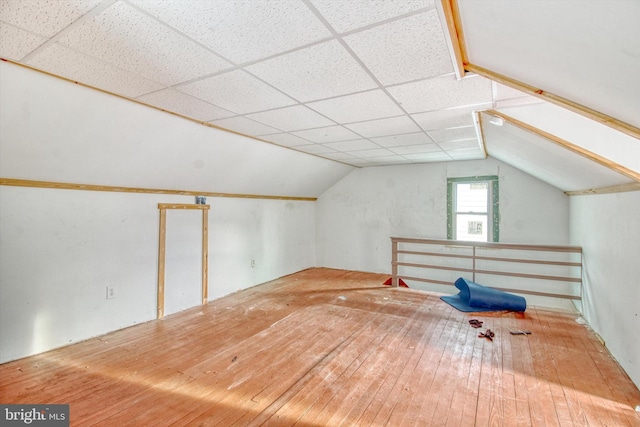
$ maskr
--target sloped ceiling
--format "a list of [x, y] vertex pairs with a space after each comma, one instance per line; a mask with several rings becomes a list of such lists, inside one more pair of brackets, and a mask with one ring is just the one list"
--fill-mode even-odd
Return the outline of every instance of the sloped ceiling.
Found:
[[640, 129], [640, 80], [637, 75], [640, 68], [640, 1], [611, 1], [589, 0], [584, 1], [494, 0], [457, 0], [468, 62], [540, 89]]
[[585, 189], [618, 186], [634, 183], [634, 179], [611, 168], [609, 162], [599, 163], [593, 159], [601, 159], [597, 157], [587, 158], [583, 152], [572, 151], [561, 145], [553, 143], [549, 138], [505, 120], [498, 120], [503, 117], [484, 112], [481, 115], [484, 138], [488, 141], [487, 148], [491, 156], [508, 163], [527, 173], [564, 191], [580, 191]]
[[356, 166], [367, 166], [484, 158], [471, 111], [508, 105], [534, 103], [539, 100], [476, 75], [457, 80], [438, 10], [433, 0], [378, 1], [366, 0], [214, 0], [3, 0], [0, 4], [0, 56], [22, 64], [124, 96], [201, 121], [290, 148]]
[[[307, 153], [359, 167], [485, 158], [485, 151], [566, 191], [611, 185], [620, 176], [602, 171], [602, 165], [564, 153], [547, 138], [526, 136], [511, 125], [500, 130], [485, 127], [484, 138], [475, 111], [506, 111], [535, 127], [566, 134], [569, 141], [639, 172], [638, 162], [627, 161], [637, 152], [640, 121], [640, 42], [640, 2], [591, 0], [542, 2], [535, 0], [348, 0], [3, 0], [0, 4], [0, 57], [122, 96], [201, 122]], [[570, 131], [584, 127], [574, 117], [558, 125], [559, 115], [539, 93], [552, 94], [597, 114], [589, 132]], [[489, 74], [461, 70], [451, 34], [457, 34], [467, 66], [490, 70]], [[556, 157], [565, 167], [548, 168], [544, 153]], [[512, 80], [540, 91], [518, 91]], [[624, 135], [596, 121], [618, 124]], [[455, 21], [447, 12], [450, 5], [455, 12]], [[571, 169], [576, 173], [572, 178], [564, 175]]]

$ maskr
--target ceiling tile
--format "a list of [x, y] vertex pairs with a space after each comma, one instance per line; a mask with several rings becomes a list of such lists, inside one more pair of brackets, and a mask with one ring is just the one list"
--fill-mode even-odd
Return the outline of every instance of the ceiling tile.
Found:
[[328, 127], [325, 127], [294, 132], [293, 134], [317, 143], [323, 143], [341, 141], [361, 138], [360, 136], [341, 126], [332, 126]]
[[393, 135], [407, 133], [411, 133], [420, 131], [419, 127], [407, 116], [400, 116], [402, 117], [397, 117], [363, 122], [347, 125], [348, 128], [365, 137], [375, 137]]
[[448, 153], [453, 160], [467, 160], [480, 159], [484, 159], [485, 157], [484, 151], [478, 148], [474, 148], [476, 149], [472, 149], [458, 150], [448, 151]]
[[440, 152], [442, 151], [437, 144], [432, 143], [430, 144], [423, 144], [404, 146], [394, 147], [388, 148], [393, 152], [401, 155], [410, 154]]
[[202, 121], [209, 121], [223, 118], [233, 116], [234, 113], [170, 88], [142, 96], [137, 98], [138, 100], [158, 107], [163, 109], [184, 115]]
[[473, 111], [481, 111], [492, 107], [491, 102], [470, 107], [446, 109], [423, 113], [413, 114], [412, 116], [417, 123], [425, 130], [429, 131], [439, 129], [467, 126], [473, 126], [475, 122]]
[[459, 81], [453, 75], [440, 77], [387, 88], [391, 95], [410, 113], [417, 113], [446, 108], [468, 106], [484, 103], [490, 103], [492, 99], [492, 92], [491, 81], [479, 76], [465, 77]]
[[130, 0], [135, 4], [165, 22], [212, 49], [227, 59], [237, 64], [256, 60], [305, 45], [332, 35], [303, 2], [283, 1], [256, 1], [236, 0], [214, 1], [190, 0], [172, 0], [161, 2], [142, 0]]
[[2, 0], [0, 3], [0, 18], [5, 22], [15, 26], [46, 37], [51, 37], [88, 12], [104, 0], [82, 0], [66, 1], [44, 0]]
[[398, 155], [389, 155], [387, 156], [383, 156], [368, 158], [367, 159], [374, 162], [379, 165], [385, 165], [383, 166], [389, 165], [410, 164], [414, 162], [402, 156]]
[[436, 130], [428, 132], [429, 136], [439, 143], [442, 142], [464, 140], [474, 139], [475, 140], [477, 139], [477, 135], [475, 126], [467, 126], [469, 127], [464, 127], [448, 129]]
[[354, 159], [345, 160], [347, 163], [353, 166], [360, 167], [378, 166], [380, 165], [368, 159], [358, 158], [352, 158]]
[[377, 85], [337, 40], [333, 40], [255, 64], [246, 68], [250, 72], [276, 87], [299, 101], [304, 102], [337, 96], [373, 88]]
[[276, 133], [278, 134], [273, 134], [262, 136], [261, 135], [261, 139], [272, 142], [276, 144], [289, 147], [293, 147], [301, 145], [309, 145], [310, 141], [304, 139], [297, 136], [286, 133]]
[[292, 105], [295, 101], [240, 69], [232, 72], [225, 73], [179, 87], [179, 90], [216, 105], [239, 114], [249, 113]]
[[254, 121], [247, 118], [238, 116], [209, 122], [222, 128], [232, 130], [246, 135], [257, 136], [277, 133], [282, 131]]
[[353, 0], [347, 1], [325, 0], [311, 0], [311, 2], [336, 31], [340, 33], [348, 31], [401, 15], [425, 8], [433, 8], [433, 0], [374, 1], [368, 0]]
[[469, 139], [465, 140], [451, 141], [439, 143], [439, 145], [444, 151], [448, 152], [452, 152], [458, 150], [476, 149], [480, 149], [480, 145], [477, 139]]
[[440, 21], [436, 9], [350, 35], [344, 39], [347, 43], [375, 76], [384, 85], [389, 85], [446, 74], [454, 71]]
[[60, 42], [72, 48], [148, 78], [169, 85], [173, 85], [215, 72], [231, 66], [228, 62], [196, 43], [123, 2], [117, 2], [99, 14], [83, 21], [80, 25], [72, 29], [59, 39]]
[[413, 154], [406, 154], [402, 156], [406, 158], [417, 162], [424, 161], [424, 162], [431, 161], [447, 161], [452, 160], [450, 156], [444, 152], [440, 151], [440, 152], [419, 153]]
[[287, 107], [274, 110], [256, 113], [246, 116], [252, 119], [280, 129], [286, 131], [293, 131], [326, 126], [336, 124], [312, 110], [302, 105], [294, 105], [296, 106]]
[[416, 132], [418, 133], [413, 133], [397, 135], [393, 135], [381, 137], [373, 138], [371, 140], [383, 147], [387, 148], [392, 147], [412, 145], [423, 144], [433, 144], [434, 142], [428, 135], [423, 132]]
[[326, 100], [309, 103], [309, 107], [334, 120], [341, 123], [348, 123], [402, 115], [403, 112], [392, 99], [381, 90], [375, 90], [366, 92], [334, 98]]
[[391, 156], [396, 154], [384, 148], [377, 148], [375, 149], [362, 150], [352, 151], [348, 152], [354, 156], [362, 158], [366, 158], [386, 156]]
[[46, 38], [38, 36], [14, 26], [1, 22], [0, 23], [0, 56], [17, 61], [21, 60], [21, 59], [46, 41]]
[[331, 149], [319, 144], [309, 144], [311, 145], [296, 146], [295, 149], [301, 151], [313, 154], [319, 154], [332, 153], [335, 151]]
[[378, 145], [366, 139], [357, 139], [359, 140], [354, 140], [337, 142], [324, 144], [326, 146], [335, 150], [345, 152], [360, 150], [368, 149], [372, 149], [381, 148]]
[[323, 156], [324, 157], [338, 161], [347, 162], [349, 162], [349, 160], [356, 159], [351, 155], [347, 153], [340, 152], [337, 152], [333, 153], [324, 153]]
[[133, 98], [143, 94], [163, 89], [163, 85], [114, 66], [88, 55], [75, 51], [57, 43], [52, 43], [38, 51], [37, 55], [30, 58], [26, 63], [37, 68], [43, 69], [54, 74], [117, 94]]

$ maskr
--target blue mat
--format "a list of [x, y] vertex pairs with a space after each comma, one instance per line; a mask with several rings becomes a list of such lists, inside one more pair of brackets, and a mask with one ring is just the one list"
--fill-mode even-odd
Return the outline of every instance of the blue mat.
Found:
[[522, 312], [526, 310], [526, 302], [525, 298], [492, 288], [480, 285], [462, 278], [456, 279], [455, 286], [461, 291], [456, 295], [439, 297], [444, 301], [460, 311], [467, 312], [501, 311], [505, 310]]

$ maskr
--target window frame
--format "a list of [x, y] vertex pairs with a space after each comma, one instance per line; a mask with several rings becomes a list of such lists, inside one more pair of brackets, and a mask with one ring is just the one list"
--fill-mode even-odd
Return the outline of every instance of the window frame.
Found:
[[447, 179], [447, 240], [457, 240], [455, 237], [455, 219], [457, 215], [454, 208], [456, 199], [455, 185], [461, 183], [470, 183], [487, 182], [489, 194], [488, 209], [487, 215], [491, 229], [487, 236], [489, 242], [499, 242], [499, 225], [500, 221], [499, 202], [499, 179], [497, 175], [490, 175], [486, 176], [456, 177]]

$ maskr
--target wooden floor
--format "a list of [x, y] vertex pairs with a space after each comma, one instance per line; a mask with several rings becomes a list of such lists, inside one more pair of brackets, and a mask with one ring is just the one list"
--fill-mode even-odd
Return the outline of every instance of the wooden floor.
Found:
[[[461, 313], [441, 301], [436, 294], [381, 286], [386, 276], [314, 268], [253, 288], [181, 313], [33, 357], [0, 365], [0, 403], [69, 403], [72, 425], [145, 426], [253, 425], [346, 426], [366, 425], [469, 426], [499, 425], [510, 426], [640, 426], [640, 416], [633, 408], [640, 403], [640, 393], [591, 332], [575, 321], [576, 315], [531, 309], [522, 314], [504, 312], [484, 314]], [[511, 336], [508, 328], [530, 330], [531, 336]], [[496, 333], [493, 341], [477, 336], [488, 327]], [[470, 318], [484, 321], [484, 327], [476, 330], [469, 325]]]

